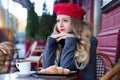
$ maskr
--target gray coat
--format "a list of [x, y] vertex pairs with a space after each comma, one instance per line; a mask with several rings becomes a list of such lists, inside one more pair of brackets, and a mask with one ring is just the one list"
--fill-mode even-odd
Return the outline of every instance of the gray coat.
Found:
[[[58, 66], [69, 69], [72, 71], [78, 71], [76, 67], [74, 59], [74, 55], [77, 45], [77, 41], [78, 39], [73, 37], [69, 37], [64, 40], [65, 41], [60, 42], [61, 44], [62, 49], [59, 61], [59, 65]], [[83, 70], [79, 70], [83, 77], [83, 80], [96, 80], [96, 53], [97, 43], [98, 43], [96, 38], [95, 37], [91, 37], [91, 41], [90, 56], [90, 60], [88, 65]], [[55, 65], [55, 55], [57, 47], [57, 43], [55, 39], [50, 37], [48, 37], [47, 42], [44, 53], [43, 52], [43, 57], [42, 64], [43, 68], [46, 68], [52, 65]]]

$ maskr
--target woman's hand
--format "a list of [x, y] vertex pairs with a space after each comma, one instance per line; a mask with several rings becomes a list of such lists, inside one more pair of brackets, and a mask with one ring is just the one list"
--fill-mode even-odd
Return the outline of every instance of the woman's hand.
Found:
[[64, 39], [68, 37], [75, 37], [73, 34], [69, 33], [61, 33], [57, 34], [53, 34], [49, 37], [55, 38], [58, 43], [61, 39]]

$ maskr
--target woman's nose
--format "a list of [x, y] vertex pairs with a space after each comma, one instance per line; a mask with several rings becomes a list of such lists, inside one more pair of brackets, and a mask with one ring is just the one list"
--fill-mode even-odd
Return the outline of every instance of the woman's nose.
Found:
[[63, 27], [63, 23], [61, 22], [59, 22], [59, 27]]

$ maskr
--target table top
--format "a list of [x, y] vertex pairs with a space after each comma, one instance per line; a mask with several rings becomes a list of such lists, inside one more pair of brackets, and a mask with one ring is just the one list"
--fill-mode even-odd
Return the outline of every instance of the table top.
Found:
[[[43, 75], [35, 76], [31, 75], [33, 74], [27, 75], [20, 74], [17, 72], [13, 73], [3, 74], [0, 74], [0, 80], [77, 80], [77, 75], [73, 74], [75, 75], [63, 76], [52, 76], [54, 75], [50, 76]], [[35, 73], [35, 72], [34, 71], [34, 73]]]
[[26, 58], [25, 58], [24, 62], [25, 61], [36, 63], [39, 61], [40, 57], [38, 56], [30, 56]]

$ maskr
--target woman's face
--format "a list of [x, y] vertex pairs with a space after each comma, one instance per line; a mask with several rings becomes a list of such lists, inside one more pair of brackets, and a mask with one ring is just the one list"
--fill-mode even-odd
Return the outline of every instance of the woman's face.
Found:
[[66, 15], [58, 15], [57, 18], [57, 28], [60, 33], [66, 32], [64, 33], [72, 32], [71, 19], [71, 17]]

